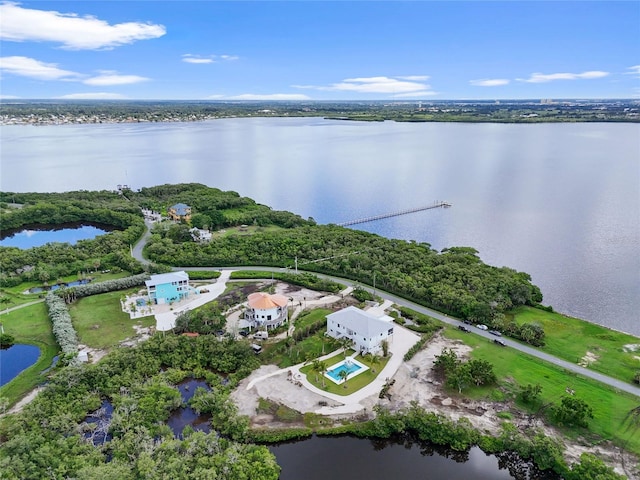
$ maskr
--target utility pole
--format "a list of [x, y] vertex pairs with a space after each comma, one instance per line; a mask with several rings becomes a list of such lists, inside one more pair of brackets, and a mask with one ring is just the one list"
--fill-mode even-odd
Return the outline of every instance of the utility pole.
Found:
[[374, 293], [373, 291], [374, 298], [376, 295], [376, 273], [374, 270], [373, 277], [373, 287]]
[[297, 256], [295, 256], [295, 273], [298, 274], [298, 263]]

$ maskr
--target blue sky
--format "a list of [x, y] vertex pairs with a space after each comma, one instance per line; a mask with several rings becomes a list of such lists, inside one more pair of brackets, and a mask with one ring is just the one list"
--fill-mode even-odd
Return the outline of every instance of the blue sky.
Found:
[[76, 1], [0, 2], [0, 94], [3, 99], [19, 98], [229, 100], [388, 100], [588, 98], [640, 98], [640, 1], [535, 1], [531, 2], [331, 1], [228, 2], [212, 1]]

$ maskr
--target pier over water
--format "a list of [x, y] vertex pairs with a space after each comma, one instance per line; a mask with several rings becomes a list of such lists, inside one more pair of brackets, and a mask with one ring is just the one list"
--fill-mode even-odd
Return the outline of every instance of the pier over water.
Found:
[[426, 206], [419, 207], [405, 210], [382, 214], [372, 216], [349, 221], [336, 224], [339, 226], [347, 226], [364, 223], [375, 221], [382, 219], [398, 216], [409, 214], [431, 209], [440, 208], [447, 208], [452, 207], [450, 203], [443, 201], [435, 201], [433, 204]]

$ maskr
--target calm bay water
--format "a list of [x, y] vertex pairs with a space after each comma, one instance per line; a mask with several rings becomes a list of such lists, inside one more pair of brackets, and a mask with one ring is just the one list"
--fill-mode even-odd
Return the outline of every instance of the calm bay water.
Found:
[[485, 262], [528, 272], [543, 291], [546, 303], [565, 313], [640, 336], [640, 128], [637, 124], [556, 124], [520, 125], [436, 123], [376, 123], [331, 121], [317, 118], [229, 119], [198, 123], [54, 126], [38, 127], [10, 126], [2, 128], [2, 172], [0, 187], [3, 191], [52, 191], [114, 189], [118, 183], [136, 188], [166, 183], [198, 182], [254, 198], [258, 202], [315, 218], [320, 223], [332, 223], [430, 204], [437, 199], [452, 203], [454, 208], [432, 210], [355, 226], [385, 236], [427, 242], [437, 249], [453, 246], [474, 246]]

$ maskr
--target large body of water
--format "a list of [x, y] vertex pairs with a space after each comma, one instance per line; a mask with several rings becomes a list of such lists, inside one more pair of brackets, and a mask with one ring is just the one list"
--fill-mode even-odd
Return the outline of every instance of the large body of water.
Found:
[[640, 125], [603, 123], [553, 124], [376, 123], [331, 121], [318, 118], [242, 118], [197, 123], [54, 126], [35, 127], [7, 126], [2, 129], [2, 173], [0, 188], [4, 191], [53, 191], [113, 189], [120, 183], [136, 188], [166, 183], [199, 182], [225, 190], [234, 190], [261, 203], [315, 218], [320, 223], [336, 223], [371, 215], [422, 206], [439, 199], [453, 203], [453, 208], [430, 210], [353, 227], [392, 237], [430, 243], [436, 250], [452, 246], [476, 247], [485, 262], [528, 272], [543, 291], [546, 303], [565, 313], [640, 336]]

